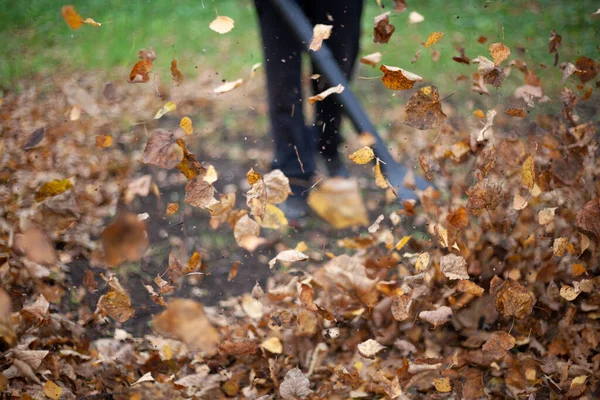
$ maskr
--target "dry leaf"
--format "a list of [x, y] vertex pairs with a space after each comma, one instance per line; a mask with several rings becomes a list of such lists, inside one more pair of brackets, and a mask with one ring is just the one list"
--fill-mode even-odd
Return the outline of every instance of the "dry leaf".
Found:
[[430, 257], [429, 253], [425, 252], [424, 252], [420, 254], [419, 255], [415, 264], [415, 269], [420, 272], [424, 271], [425, 270], [429, 267], [430, 261]]
[[378, 342], [372, 339], [368, 339], [368, 340], [357, 345], [357, 349], [359, 354], [363, 357], [371, 359], [375, 358], [376, 354], [385, 349], [385, 346], [383, 346]]
[[441, 105], [437, 88], [434, 86], [427, 86], [422, 88], [416, 93], [412, 95], [407, 104], [405, 110], [406, 114], [405, 119], [405, 123], [410, 126], [422, 130], [436, 128], [440, 127], [446, 119], [446, 115], [442, 111]]
[[469, 276], [467, 272], [467, 262], [462, 256], [458, 256], [454, 254], [449, 254], [442, 257], [440, 261], [440, 269], [443, 274], [449, 279], [454, 280], [463, 279], [468, 280]]
[[192, 206], [205, 209], [206, 208], [212, 207], [218, 202], [214, 197], [215, 191], [214, 187], [209, 183], [204, 180], [201, 176], [197, 176], [186, 184], [185, 195], [184, 201]]
[[214, 93], [219, 94], [223, 94], [231, 91], [239, 87], [244, 83], [244, 79], [241, 79], [241, 78], [234, 81], [226, 82], [217, 87], [213, 90]]
[[37, 227], [31, 227], [21, 233], [18, 233], [14, 235], [13, 250], [18, 254], [23, 254], [30, 260], [38, 264], [46, 265], [50, 266], [55, 265], [58, 260], [53, 244], [43, 230]]
[[128, 83], [147, 83], [150, 79], [149, 73], [153, 66], [152, 60], [148, 59], [142, 59], [135, 64], [130, 73]]
[[162, 108], [158, 110], [154, 117], [154, 119], [159, 119], [167, 113], [176, 109], [176, 104], [172, 102], [168, 102], [164, 104]]
[[109, 316], [121, 323], [125, 322], [135, 315], [135, 311], [131, 306], [131, 300], [128, 294], [122, 290], [117, 290], [111, 286], [108, 293], [100, 297], [97, 305], [97, 309], [100, 314]]
[[108, 135], [97, 135], [95, 139], [96, 139], [96, 147], [99, 148], [106, 148], [112, 146], [113, 139], [112, 136]]
[[507, 108], [509, 109], [505, 109], [504, 112], [505, 114], [513, 117], [517, 117], [521, 118], [526, 116], [526, 114], [525, 110], [521, 109], [513, 108]]
[[218, 16], [210, 23], [209, 28], [214, 31], [220, 34], [224, 34], [230, 32], [234, 27], [234, 21], [232, 18], [225, 16]]
[[226, 340], [219, 344], [218, 347], [220, 352], [226, 355], [248, 355], [255, 354], [258, 349], [258, 344], [256, 340], [247, 338], [237, 338], [233, 340]]
[[106, 261], [109, 266], [115, 267], [126, 261], [138, 261], [144, 254], [148, 246], [148, 238], [146, 230], [146, 223], [139, 220], [135, 214], [125, 212], [118, 215], [110, 225], [105, 228], [102, 234], [102, 242]]
[[387, 12], [374, 17], [374, 43], [388, 43], [391, 37], [395, 30], [395, 26], [389, 23], [389, 17], [392, 12]]
[[528, 204], [528, 201], [524, 197], [517, 193], [517, 194], [514, 195], [513, 205], [513, 207], [517, 212], [526, 208]]
[[441, 378], [437, 378], [433, 379], [433, 383], [435, 388], [437, 392], [442, 393], [448, 393], [452, 391], [452, 386], [449, 377], [443, 377]]
[[424, 17], [422, 15], [415, 11], [412, 11], [409, 15], [408, 20], [409, 24], [416, 24], [424, 21]]
[[477, 297], [481, 297], [484, 293], [484, 289], [473, 282], [472, 282], [468, 280], [459, 280], [456, 286], [456, 289], [461, 292], [467, 293], [473, 295]]
[[313, 104], [319, 101], [322, 101], [329, 96], [333, 94], [338, 94], [343, 92], [344, 90], [344, 86], [340, 84], [339, 85], [332, 87], [331, 87], [324, 91], [316, 95], [309, 97], [308, 100], [309, 104]]
[[386, 179], [381, 170], [379, 159], [376, 160], [376, 164], [374, 167], [375, 182], [377, 186], [383, 189], [387, 189], [389, 186], [387, 179]]
[[299, 251], [290, 249], [291, 250], [285, 250], [281, 252], [275, 257], [269, 261], [269, 266], [272, 270], [278, 260], [285, 263], [291, 263], [299, 261], [304, 261], [308, 259], [307, 255]]
[[384, 218], [384, 215], [382, 214], [380, 215], [379, 215], [377, 219], [367, 229], [369, 233], [374, 234], [380, 229], [380, 225]]
[[148, 140], [145, 149], [144, 149], [143, 162], [153, 164], [163, 168], [170, 169], [175, 167], [180, 164], [184, 157], [184, 150], [177, 143], [177, 138], [170, 132], [163, 129], [157, 129]]
[[492, 181], [486, 178], [476, 184], [467, 191], [468, 200], [467, 205], [467, 209], [474, 214], [479, 214], [483, 209], [493, 210], [499, 206], [502, 196], [502, 187], [501, 183]]
[[569, 238], [567, 237], [559, 237], [554, 240], [553, 245], [553, 252], [555, 256], [559, 257], [563, 256], [566, 251], [568, 250], [569, 244]]
[[432, 46], [434, 44], [442, 38], [444, 34], [443, 32], [432, 32], [428, 37], [424, 45], [425, 48]]
[[581, 292], [580, 290], [571, 286], [567, 285], [563, 285], [560, 290], [560, 296], [568, 301], [572, 301], [576, 299]]
[[265, 209], [264, 213], [262, 217], [256, 216], [256, 221], [262, 228], [275, 229], [280, 229], [283, 227], [288, 225], [288, 221], [283, 211], [279, 208], [273, 204], [267, 203]]
[[522, 166], [521, 173], [522, 185], [532, 190], [535, 183], [534, 159], [534, 155], [530, 155], [524, 162]]
[[491, 333], [490, 337], [488, 339], [482, 347], [482, 350], [494, 360], [499, 360], [503, 358], [505, 354], [515, 346], [515, 338], [509, 334], [505, 332], [501, 331], [496, 331]]
[[358, 150], [348, 156], [354, 163], [361, 165], [366, 164], [373, 160], [375, 157], [375, 155], [373, 151], [370, 147], [365, 146]]
[[96, 280], [92, 271], [88, 269], [87, 268], [84, 274], [83, 283], [90, 293], [94, 293], [97, 289], [98, 287], [98, 283]]
[[241, 262], [239, 261], [235, 261], [232, 265], [229, 272], [228, 276], [227, 281], [230, 282], [234, 280], [238, 273], [239, 267], [241, 264]]
[[433, 325], [435, 328], [439, 326], [444, 324], [452, 319], [452, 309], [446, 306], [442, 306], [436, 310], [432, 311], [423, 311], [419, 313], [419, 319], [423, 320]]
[[505, 316], [513, 316], [520, 319], [525, 317], [531, 313], [536, 300], [535, 296], [526, 288], [517, 282], [511, 279], [504, 281], [496, 276], [492, 280], [490, 284], [490, 293], [495, 296], [495, 304], [498, 311]]
[[60, 398], [63, 389], [52, 381], [51, 380], [47, 380], [43, 386], [43, 390], [44, 394], [45, 395], [49, 398], [54, 400], [58, 400]]
[[551, 223], [554, 222], [555, 216], [555, 211], [556, 211], [558, 207], [553, 207], [549, 208], [545, 208], [538, 213], [538, 223], [541, 225], [546, 225]]
[[383, 55], [379, 52], [375, 52], [367, 55], [360, 58], [360, 62], [364, 64], [373, 66], [374, 67], [381, 62], [382, 56]]
[[[234, 235], [236, 242], [240, 247], [244, 248], [249, 251], [255, 250], [248, 247], [248, 238], [256, 238], [260, 233], [260, 227], [258, 223], [253, 220], [246, 214], [239, 219], [235, 225], [234, 230]], [[260, 245], [260, 241], [259, 243], [256, 245]]]
[[381, 65], [380, 70], [385, 74], [381, 79], [386, 87], [392, 90], [407, 90], [412, 88], [415, 83], [423, 81], [423, 78], [417, 75], [398, 67], [391, 66]]
[[287, 372], [279, 388], [279, 395], [285, 400], [292, 400], [303, 399], [310, 395], [313, 392], [310, 388], [310, 381], [304, 375], [298, 367], [295, 367]]
[[336, 177], [322, 181], [316, 188], [311, 191], [307, 200], [309, 205], [315, 212], [320, 217], [337, 229], [343, 229], [348, 227], [357, 225], [368, 226], [369, 222], [367, 212], [364, 205], [359, 185], [356, 179], [347, 179]]
[[145, 374], [136, 381], [130, 385], [133, 386], [146, 382], [154, 382], [155, 380], [152, 376], [152, 372], [148, 372]]
[[252, 169], [247, 174], [248, 181], [251, 187], [246, 194], [247, 198], [246, 203], [250, 209], [252, 214], [255, 218], [261, 218], [265, 216], [268, 198], [266, 183], [264, 181], [263, 177]]
[[394, 248], [396, 251], [400, 251], [409, 241], [412, 237], [411, 235], [406, 235], [399, 240], [394, 247]]
[[583, 84], [592, 80], [597, 76], [600, 71], [600, 65], [594, 60], [584, 56], [578, 58], [575, 64], [577, 71], [574, 72], [576, 73]]
[[266, 186], [267, 197], [267, 201], [272, 204], [280, 204], [284, 202], [292, 192], [290, 187], [289, 180], [283, 173], [281, 170], [276, 169], [264, 175], [263, 179]]
[[46, 199], [51, 197], [56, 196], [64, 192], [73, 188], [73, 184], [69, 179], [65, 179], [61, 180], [56, 179], [45, 183], [39, 187], [34, 196], [35, 202], [40, 202]]
[[66, 5], [62, 7], [61, 13], [63, 18], [69, 27], [74, 30], [80, 28], [84, 22], [82, 17], [76, 12], [75, 8], [71, 5]]
[[596, 197], [585, 204], [581, 210], [577, 212], [577, 223], [580, 228], [584, 230], [592, 233], [598, 238], [600, 238], [600, 197]]
[[562, 78], [563, 82], [567, 80], [573, 74], [578, 71], [577, 67], [573, 64], [568, 62], [565, 62], [561, 63], [560, 68], [562, 71]]
[[283, 345], [278, 337], [273, 336], [264, 340], [260, 345], [260, 347], [264, 349], [273, 354], [281, 354], [283, 351]]
[[180, 126], [184, 131], [187, 135], [189, 135], [193, 133], [193, 130], [192, 121], [189, 117], [185, 116], [187, 117], [183, 117], [180, 122]]
[[400, 321], [404, 321], [410, 317], [410, 308], [412, 301], [411, 296], [406, 294], [396, 295], [393, 299], [391, 310], [393, 316], [395, 320]]
[[494, 43], [489, 46], [489, 50], [492, 58], [493, 58], [495, 66], [497, 66], [507, 59], [511, 53], [508, 47], [502, 43]]
[[311, 311], [317, 311], [317, 307], [314, 303], [314, 292], [313, 288], [309, 285], [300, 282], [300, 290], [299, 299], [303, 307]]
[[172, 79], [175, 83], [178, 86], [182, 84], [184, 79], [184, 76], [178, 68], [177, 64], [178, 64], [177, 60], [173, 59], [171, 62], [170, 71], [171, 71]]
[[316, 24], [313, 29], [313, 35], [309, 46], [309, 50], [316, 51], [320, 50], [322, 46], [323, 40], [327, 39], [331, 36], [331, 32], [333, 27], [332, 25]]

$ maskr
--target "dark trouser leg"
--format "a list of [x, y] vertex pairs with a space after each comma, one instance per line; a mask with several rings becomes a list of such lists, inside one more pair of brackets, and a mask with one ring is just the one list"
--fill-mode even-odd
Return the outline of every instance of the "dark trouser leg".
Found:
[[301, 76], [301, 54], [304, 47], [298, 42], [270, 2], [266, 0], [255, 0], [261, 31], [265, 62], [271, 127], [275, 145], [275, 155], [272, 167], [280, 169], [290, 178], [307, 179], [315, 173], [315, 155], [317, 147], [316, 137], [313, 131], [305, 126], [302, 109]]
[[[351, 77], [359, 49], [360, 23], [363, 6], [363, 0], [311, 0], [309, 14], [313, 24], [321, 23], [333, 26], [331, 37], [324, 42], [328, 45], [336, 60], [348, 79]], [[317, 103], [316, 112], [316, 123], [319, 134], [319, 150], [326, 161], [337, 157], [338, 147], [342, 140], [339, 131], [343, 109], [334, 96], [330, 96], [323, 101]], [[332, 86], [322, 77], [312, 84], [315, 95]], [[313, 63], [313, 72], [320, 73], [318, 69]], [[329, 20], [328, 15], [332, 17], [333, 21]]]

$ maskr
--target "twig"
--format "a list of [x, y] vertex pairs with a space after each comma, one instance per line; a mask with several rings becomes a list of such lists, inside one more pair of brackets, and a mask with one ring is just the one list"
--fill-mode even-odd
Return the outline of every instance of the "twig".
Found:
[[300, 158], [300, 156], [297, 148], [295, 144], [294, 147], [297, 157], [299, 163], [301, 168], [302, 173], [305, 174], [304, 167], [303, 169], [303, 164]]

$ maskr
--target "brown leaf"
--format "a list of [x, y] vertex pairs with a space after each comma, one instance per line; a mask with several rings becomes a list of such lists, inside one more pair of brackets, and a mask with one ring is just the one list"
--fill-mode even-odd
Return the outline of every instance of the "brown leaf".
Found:
[[118, 215], [110, 225], [105, 228], [102, 234], [102, 242], [107, 264], [112, 267], [115, 267], [126, 261], [137, 261], [143, 256], [148, 246], [148, 239], [145, 222], [139, 220], [135, 214], [125, 212]]
[[406, 0], [394, 0], [394, 10], [398, 12], [403, 12], [406, 10], [407, 6]]
[[553, 28], [550, 34], [548, 45], [549, 54], [556, 53], [557, 53], [562, 41], [562, 36], [557, 34], [557, 33]]
[[469, 276], [467, 272], [467, 262], [462, 256], [458, 256], [454, 254], [449, 254], [442, 257], [440, 261], [440, 269], [443, 274], [449, 279], [454, 280], [463, 279], [468, 280]]
[[275, 265], [277, 261], [279, 261], [287, 263], [291, 263], [299, 261], [304, 261], [308, 259], [308, 256], [305, 254], [296, 250], [291, 249], [285, 250], [281, 252], [275, 257], [269, 261], [269, 267], [272, 269]]
[[522, 166], [521, 173], [521, 178], [523, 186], [524, 186], [530, 189], [533, 189], [535, 182], [534, 158], [535, 156], [531, 155], [524, 161]]
[[406, 106], [405, 113], [405, 123], [410, 126], [421, 130], [437, 128], [443, 124], [446, 119], [446, 115], [442, 111], [441, 105], [437, 88], [434, 86], [427, 86], [422, 88], [416, 93], [411, 96]]
[[432, 324], [435, 328], [439, 326], [444, 324], [452, 319], [452, 309], [446, 306], [442, 306], [436, 310], [432, 311], [423, 311], [419, 313], [419, 319], [423, 320]]
[[176, 213], [178, 211], [179, 207], [178, 203], [169, 203], [167, 206], [166, 210], [166, 214], [168, 215], [172, 215]]
[[160, 334], [177, 339], [184, 343], [192, 350], [210, 353], [214, 352], [221, 340], [219, 332], [216, 330], [206, 316], [202, 304], [192, 300], [184, 299], [176, 299], [169, 302], [166, 310], [153, 317], [152, 324], [154, 329]]
[[184, 266], [179, 258], [172, 252], [169, 252], [168, 263], [169, 282], [172, 284], [178, 284], [180, 280], [183, 275], [185, 270]]
[[258, 343], [256, 340], [247, 338], [237, 338], [233, 340], [226, 340], [219, 344], [218, 348], [220, 352], [226, 355], [232, 355], [239, 356], [255, 354], [258, 349]]
[[411, 296], [406, 294], [401, 294], [403, 295], [398, 295], [394, 296], [392, 303], [391, 310], [393, 316], [395, 320], [400, 321], [404, 321], [410, 317], [410, 309], [412, 301]]
[[502, 198], [502, 187], [501, 183], [492, 181], [486, 178], [476, 184], [467, 191], [468, 200], [467, 205], [467, 209], [472, 213], [478, 215], [483, 209], [493, 210], [498, 207]]
[[152, 60], [147, 59], [142, 59], [135, 64], [130, 73], [128, 83], [147, 83], [150, 79], [149, 73], [153, 66]]
[[525, 110], [521, 109], [513, 108], [507, 108], [509, 109], [505, 109], [504, 112], [505, 114], [513, 117], [517, 117], [521, 118], [526, 116], [526, 114]]
[[143, 285], [144, 287], [147, 291], [150, 296], [151, 300], [155, 303], [162, 306], [166, 306], [167, 304], [164, 299], [161, 295], [155, 292], [154, 288], [150, 285]]
[[97, 289], [98, 287], [98, 283], [96, 280], [92, 271], [88, 269], [87, 268], [84, 274], [83, 283], [90, 293], [94, 293]]
[[509, 334], [505, 332], [501, 331], [494, 331], [490, 336], [483, 346], [482, 345], [482, 350], [494, 360], [499, 360], [504, 357], [507, 352], [515, 346], [515, 338]]
[[247, 175], [248, 181], [251, 185], [251, 187], [246, 194], [247, 197], [246, 202], [247, 206], [250, 208], [251, 214], [255, 217], [261, 218], [265, 215], [268, 197], [266, 184], [262, 176], [251, 169]]
[[468, 280], [459, 280], [456, 286], [456, 288], [458, 291], [467, 293], [473, 295], [477, 297], [481, 297], [484, 293], [484, 289], [473, 282], [472, 282]]
[[508, 47], [502, 43], [494, 43], [489, 46], [489, 50], [492, 57], [496, 66], [497, 66], [507, 59], [511, 53]]
[[558, 257], [562, 257], [568, 249], [569, 245], [569, 238], [567, 237], [561, 237], [554, 239], [553, 246], [553, 254]]
[[106, 148], [112, 146], [113, 139], [112, 136], [108, 135], [97, 135], [95, 139], [96, 139], [96, 147], [99, 148]]
[[395, 26], [389, 23], [389, 17], [392, 12], [387, 12], [379, 15], [374, 18], [374, 43], [388, 43], [391, 37], [395, 30]]
[[97, 309], [100, 314], [109, 316], [121, 323], [125, 322], [135, 315], [135, 311], [131, 306], [131, 300], [128, 294], [123, 291], [118, 291], [111, 287], [108, 292], [108, 293], [100, 297], [97, 305]]
[[326, 98], [333, 94], [337, 94], [342, 93], [345, 89], [343, 85], [339, 84], [337, 86], [331, 87], [322, 92], [308, 98], [308, 102], [312, 105], [318, 101], [322, 101]]
[[230, 268], [227, 281], [230, 282], [234, 280], [237, 275], [241, 262], [239, 261], [235, 261]]
[[214, 187], [200, 176], [197, 176], [186, 185], [185, 196], [184, 200], [186, 203], [199, 208], [205, 209], [215, 205], [217, 201], [214, 197], [215, 191]]
[[287, 372], [282, 383], [279, 387], [279, 395], [285, 400], [292, 400], [303, 399], [310, 395], [313, 392], [310, 388], [310, 382], [297, 366]]
[[311, 311], [317, 311], [317, 307], [314, 303], [314, 292], [313, 288], [309, 285], [300, 282], [300, 293], [299, 298], [302, 305], [304, 307]]
[[583, 209], [577, 212], [577, 222], [579, 227], [584, 230], [592, 233], [598, 238], [600, 238], [600, 197], [596, 197], [588, 202], [584, 205]]
[[513, 316], [520, 319], [525, 317], [533, 312], [533, 307], [536, 301], [534, 294], [517, 282], [511, 279], [504, 281], [496, 276], [492, 280], [490, 284], [490, 293], [495, 296], [495, 304], [498, 311], [505, 316]]
[[322, 46], [323, 40], [327, 39], [331, 36], [331, 32], [333, 27], [332, 25], [316, 24], [313, 28], [313, 35], [309, 46], [309, 50], [316, 51], [320, 50]]
[[292, 192], [290, 187], [289, 180], [284, 174], [281, 170], [276, 169], [264, 175], [264, 182], [266, 186], [267, 197], [267, 201], [272, 204], [280, 204], [284, 202]]
[[584, 56], [578, 58], [575, 64], [577, 71], [574, 72], [579, 76], [580, 81], [583, 83], [593, 80], [598, 74], [600, 70], [599, 64], [594, 60]]
[[178, 63], [176, 59], [172, 59], [170, 69], [171, 71], [172, 79], [175, 83], [178, 86], [182, 84], [184, 79], [184, 75], [179, 70], [177, 65]]
[[30, 260], [36, 263], [44, 265], [54, 265], [58, 260], [54, 246], [44, 231], [37, 227], [32, 227], [22, 232], [15, 235], [13, 244], [13, 248], [17, 254], [23, 254]]
[[460, 52], [460, 56], [456, 56], [452, 57], [452, 61], [453, 60], [456, 62], [469, 65], [470, 63], [470, 58], [466, 56], [464, 47], [463, 49], [461, 46], [458, 50]]
[[392, 90], [407, 90], [412, 88], [416, 82], [420, 82], [423, 81], [423, 78], [417, 75], [398, 67], [391, 66], [381, 65], [380, 70], [385, 74], [381, 79], [386, 87]]
[[177, 143], [177, 137], [171, 132], [158, 128], [148, 140], [144, 149], [143, 162], [156, 165], [163, 168], [170, 169], [176, 167], [183, 159], [184, 155], [184, 151]]

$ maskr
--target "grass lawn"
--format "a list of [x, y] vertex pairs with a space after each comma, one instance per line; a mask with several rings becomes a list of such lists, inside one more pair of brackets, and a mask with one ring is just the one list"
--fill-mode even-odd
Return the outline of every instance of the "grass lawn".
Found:
[[[74, 32], [63, 21], [59, 11], [65, 3], [50, 0], [27, 0], [5, 7], [0, 15], [0, 87], [15, 88], [21, 79], [79, 70], [102, 70], [108, 78], [126, 78], [127, 71], [135, 63], [137, 50], [152, 44], [158, 56], [154, 70], [165, 79], [169, 74], [169, 64], [172, 57], [176, 57], [183, 72], [189, 76], [204, 68], [217, 69], [224, 79], [233, 80], [248, 72], [241, 70], [261, 60], [262, 56], [252, 1], [248, 0], [125, 1], [113, 0], [75, 0], [71, 2], [81, 15], [103, 23], [102, 27], [84, 26]], [[451, 57], [458, 54], [457, 47], [465, 47], [467, 56], [473, 58], [480, 54], [489, 56], [488, 47], [490, 43], [504, 41], [512, 51], [511, 58], [519, 57], [528, 63], [542, 79], [561, 76], [554, 68], [543, 69], [536, 66], [540, 63], [552, 67], [553, 55], [548, 54], [547, 44], [550, 30], [555, 28], [564, 38], [560, 49], [561, 59], [573, 62], [581, 55], [598, 58], [598, 50], [594, 39], [600, 25], [600, 16], [592, 16], [598, 7], [597, 2], [590, 0], [567, 2], [547, 0], [527, 1], [506, 0], [450, 1], [445, 0], [409, 1], [408, 12], [393, 15], [391, 21], [397, 28], [388, 45], [373, 44], [373, 17], [381, 12], [374, 0], [366, 0], [367, 5], [363, 19], [362, 55], [381, 50], [384, 63], [399, 66], [419, 74], [440, 87], [441, 94], [455, 91], [455, 78], [461, 74], [469, 75], [476, 69], [452, 61]], [[446, 34], [433, 48], [441, 53], [440, 61], [433, 62], [428, 48], [414, 65], [409, 62], [422, 43], [432, 31], [442, 31]], [[207, 27], [217, 12], [235, 19], [235, 29], [226, 35], [216, 34]], [[411, 25], [407, 23], [409, 11], [418, 11], [426, 18], [422, 23]], [[380, 71], [363, 68], [361, 75], [378, 76]], [[488, 42], [482, 45], [476, 41], [482, 35], [488, 37]], [[384, 5], [392, 1], [383, 0]]]

